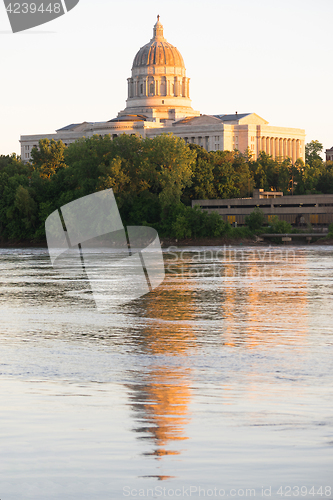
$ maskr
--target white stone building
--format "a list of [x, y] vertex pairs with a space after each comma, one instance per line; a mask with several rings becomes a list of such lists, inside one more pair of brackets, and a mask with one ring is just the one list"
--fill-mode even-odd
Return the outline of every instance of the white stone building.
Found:
[[53, 134], [44, 134], [21, 136], [21, 156], [23, 161], [30, 161], [32, 148], [38, 146], [38, 140], [45, 138], [63, 141], [67, 145], [82, 137], [90, 137], [95, 134], [116, 136], [120, 134], [137, 134], [144, 138], [153, 137], [162, 133], [171, 133], [182, 138], [188, 143], [197, 143], [208, 151], [236, 149], [244, 153], [248, 147], [256, 158], [261, 150], [275, 158], [291, 158], [294, 163], [299, 158], [305, 160], [305, 131], [300, 129], [269, 126], [267, 121], [254, 113], [203, 115], [193, 109], [189, 95], [189, 83], [183, 59], [178, 49], [167, 42], [163, 35], [163, 27], [158, 17], [153, 32], [153, 38], [139, 50], [133, 61], [132, 74], [128, 81], [128, 96], [125, 109], [119, 112], [117, 117], [106, 122], [86, 122], [79, 124], [72, 124], [58, 130]]
[[328, 148], [325, 152], [326, 156], [326, 161], [333, 161], [333, 147], [329, 149]]

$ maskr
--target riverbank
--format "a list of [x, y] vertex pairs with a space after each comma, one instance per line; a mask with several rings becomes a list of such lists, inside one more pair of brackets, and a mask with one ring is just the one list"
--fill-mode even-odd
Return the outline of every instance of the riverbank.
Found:
[[[224, 237], [202, 238], [189, 238], [185, 239], [165, 238], [160, 238], [162, 248], [165, 249], [171, 246], [181, 247], [194, 246], [216, 246], [220, 247], [227, 246], [281, 246], [281, 245], [268, 240], [262, 241], [258, 241], [258, 239], [255, 235], [253, 238], [232, 238]], [[47, 249], [47, 245], [46, 241], [41, 241], [37, 242], [26, 240], [24, 241], [0, 241], [0, 248], [4, 249], [17, 248], [43, 248]], [[290, 245], [304, 246], [313, 245], [329, 245], [333, 246], [333, 239], [331, 238], [324, 237], [309, 243], [299, 240], [295, 240], [292, 242], [286, 244]]]
[[[259, 242], [257, 237], [249, 238], [242, 238], [238, 239], [234, 238], [220, 238], [206, 238], [174, 239], [161, 238], [161, 242], [162, 248], [167, 248], [171, 246], [183, 247], [186, 246], [235, 246], [278, 246], [285, 245], [285, 243], [277, 243], [267, 240]], [[287, 245], [299, 246], [318, 245], [333, 245], [333, 239], [325, 237], [309, 243], [304, 241], [295, 239], [291, 242], [288, 242]]]
[[21, 240], [23, 241], [16, 240], [8, 241], [0, 240], [0, 248], [6, 249], [9, 248], [46, 248], [47, 250], [47, 245], [46, 241], [39, 241], [39, 242], [28, 240]]

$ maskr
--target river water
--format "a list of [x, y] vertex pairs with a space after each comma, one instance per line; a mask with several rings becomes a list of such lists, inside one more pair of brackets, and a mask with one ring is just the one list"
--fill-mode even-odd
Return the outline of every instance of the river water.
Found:
[[1, 316], [0, 339], [1, 408], [0, 417], [0, 500], [17, 500], [163, 498], [333, 498], [333, 253], [331, 247], [310, 246], [304, 247], [276, 247], [172, 248], [165, 251], [166, 279], [156, 290], [115, 310], [100, 312], [96, 309], [87, 279], [66, 278], [52, 268], [45, 249], [0, 249], [0, 304]]

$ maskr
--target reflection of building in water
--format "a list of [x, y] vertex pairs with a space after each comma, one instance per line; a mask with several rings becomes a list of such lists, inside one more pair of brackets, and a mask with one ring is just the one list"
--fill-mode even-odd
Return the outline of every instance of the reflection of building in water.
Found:
[[180, 453], [179, 450], [174, 450], [167, 447], [171, 441], [182, 441], [187, 439], [184, 428], [189, 421], [189, 414], [188, 407], [191, 397], [191, 392], [187, 378], [190, 369], [177, 368], [164, 365], [160, 366], [154, 365], [144, 374], [138, 374], [138, 377], [142, 382], [131, 387], [132, 391], [132, 402], [135, 402], [134, 408], [137, 413], [136, 417], [144, 424], [134, 430], [143, 435], [140, 439], [146, 439], [154, 443], [154, 450], [150, 452], [145, 453], [145, 455], [153, 455], [159, 458], [165, 455], [175, 455]]
[[139, 439], [146, 439], [154, 444], [154, 449], [144, 455], [153, 455], [158, 459], [166, 455], [175, 455], [181, 452], [177, 449], [172, 449], [171, 442], [186, 440], [185, 426], [190, 421], [188, 406], [191, 399], [190, 379], [191, 371], [190, 366], [186, 366], [195, 342], [191, 327], [189, 323], [191, 295], [190, 290], [170, 285], [167, 290], [160, 289], [144, 299], [146, 308], [147, 317], [154, 321], [136, 335], [137, 350], [152, 356], [152, 365], [144, 367], [142, 371], [138, 372], [136, 378], [138, 382], [130, 386], [133, 408], [141, 425], [133, 430], [141, 435]]
[[230, 346], [259, 347], [273, 347], [283, 344], [292, 344], [301, 345], [306, 342], [307, 322], [307, 279], [304, 268], [306, 264], [305, 257], [300, 252], [290, 249], [257, 248], [250, 251], [237, 249], [237, 258], [233, 261], [233, 253], [229, 251], [229, 258], [225, 264], [225, 271], [226, 279], [221, 281], [221, 295], [224, 320], [221, 335], [223, 343]]

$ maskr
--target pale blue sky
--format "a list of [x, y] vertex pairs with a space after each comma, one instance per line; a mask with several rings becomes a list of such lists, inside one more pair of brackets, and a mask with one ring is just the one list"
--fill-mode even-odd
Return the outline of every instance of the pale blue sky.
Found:
[[178, 48], [183, 56], [190, 81], [190, 92], [193, 108], [205, 114], [256, 112], [272, 125], [306, 129], [306, 142], [316, 139], [323, 143], [325, 149], [333, 146], [333, 66], [331, 61], [333, 40], [333, 0], [217, 0], [198, 1], [194, 0], [124, 0], [117, 2], [109, 0], [80, 0], [78, 6], [64, 16], [38, 28], [13, 35], [2, 1], [0, 7], [0, 39], [2, 60], [0, 154], [20, 153], [19, 138], [21, 134], [50, 133], [68, 124], [85, 121], [101, 121], [113, 118], [124, 107], [127, 94], [127, 79], [130, 75], [133, 59], [138, 49], [150, 40], [157, 14], [160, 14], [166, 39]]

